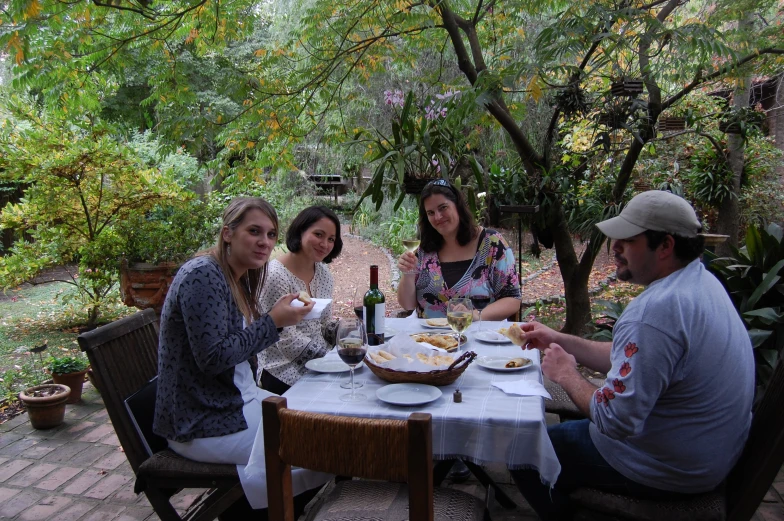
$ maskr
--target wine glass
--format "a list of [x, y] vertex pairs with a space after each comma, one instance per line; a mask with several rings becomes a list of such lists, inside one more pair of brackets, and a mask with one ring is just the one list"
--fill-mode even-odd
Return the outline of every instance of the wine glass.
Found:
[[363, 301], [365, 293], [368, 291], [368, 287], [361, 285], [356, 288], [353, 296], [352, 305], [355, 314], [360, 321], [363, 321], [364, 319], [363, 313], [364, 307]]
[[[420, 240], [416, 231], [416, 230], [411, 229], [403, 236], [407, 238], [400, 240], [407, 253], [415, 253], [420, 245]], [[416, 270], [405, 272], [405, 274], [415, 274], [419, 272]]]
[[482, 323], [482, 312], [487, 306], [491, 302], [491, 297], [488, 295], [471, 295], [470, 299], [473, 305], [479, 312], [479, 324], [476, 331], [481, 331]]
[[460, 352], [461, 345], [462, 333], [469, 327], [472, 322], [473, 314], [473, 307], [470, 298], [451, 298], [447, 305], [447, 321], [450, 326], [458, 335], [458, 344], [457, 351]]
[[363, 401], [367, 399], [366, 395], [359, 393], [355, 393], [354, 380], [354, 369], [364, 358], [368, 348], [367, 337], [362, 320], [352, 319], [341, 319], [336, 335], [337, 343], [336, 347], [338, 355], [345, 364], [349, 365], [351, 375], [350, 386], [350, 393], [344, 394], [339, 397], [342, 401], [350, 402]]

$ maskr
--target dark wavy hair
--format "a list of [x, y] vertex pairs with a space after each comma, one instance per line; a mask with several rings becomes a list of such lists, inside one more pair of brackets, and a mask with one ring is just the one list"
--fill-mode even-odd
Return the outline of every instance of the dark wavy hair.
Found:
[[459, 220], [458, 230], [456, 238], [459, 244], [463, 246], [467, 244], [477, 236], [476, 224], [472, 213], [469, 208], [464, 195], [446, 180], [440, 179], [427, 184], [420, 195], [419, 212], [420, 247], [425, 252], [438, 252], [444, 244], [444, 238], [429, 222], [424, 205], [426, 199], [434, 195], [439, 194], [444, 196], [455, 204]]
[[698, 235], [692, 238], [685, 237], [674, 234], [661, 231], [645, 230], [644, 235], [646, 236], [647, 244], [650, 250], [654, 250], [663, 243], [667, 235], [671, 235], [674, 240], [674, 253], [676, 258], [685, 266], [702, 254], [705, 248], [704, 243], [705, 241], [703, 235]]
[[336, 228], [336, 234], [334, 246], [331, 252], [324, 258], [323, 262], [327, 264], [340, 255], [343, 246], [343, 242], [341, 236], [340, 222], [336, 214], [328, 208], [323, 206], [311, 206], [301, 211], [294, 219], [288, 228], [286, 235], [286, 245], [289, 251], [295, 253], [301, 251], [302, 245], [301, 239], [303, 233], [315, 223], [323, 218], [327, 218], [333, 222]]

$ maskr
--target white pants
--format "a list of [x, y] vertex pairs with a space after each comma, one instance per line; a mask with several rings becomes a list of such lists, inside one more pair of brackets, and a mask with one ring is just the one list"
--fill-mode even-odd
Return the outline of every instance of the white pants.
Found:
[[[200, 438], [185, 442], [168, 441], [169, 448], [181, 456], [196, 461], [208, 463], [231, 463], [236, 464], [242, 487], [251, 508], [258, 509], [266, 508], [268, 504], [264, 458], [263, 430], [260, 426], [262, 417], [261, 402], [264, 398], [275, 395], [256, 386], [249, 365], [245, 362], [235, 368], [235, 383], [242, 392], [245, 401], [243, 412], [248, 428], [238, 432], [223, 436], [207, 438]], [[332, 479], [332, 475], [299, 468], [292, 468], [292, 479], [293, 491], [295, 495], [323, 484]], [[256, 465], [253, 472], [246, 472], [245, 466], [252, 459]]]

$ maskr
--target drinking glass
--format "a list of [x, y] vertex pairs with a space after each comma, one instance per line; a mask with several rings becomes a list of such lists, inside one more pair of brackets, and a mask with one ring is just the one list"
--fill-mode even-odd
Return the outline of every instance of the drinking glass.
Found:
[[473, 305], [479, 312], [479, 323], [476, 331], [481, 331], [482, 325], [482, 312], [487, 306], [491, 302], [491, 297], [488, 295], [471, 295], [470, 299]]
[[350, 393], [344, 394], [339, 397], [342, 401], [350, 402], [363, 401], [367, 399], [366, 395], [359, 393], [355, 393], [354, 378], [354, 369], [364, 358], [368, 348], [367, 337], [362, 320], [352, 319], [341, 319], [336, 335], [337, 343], [337, 352], [342, 361], [350, 367], [351, 378], [350, 383]]
[[[410, 229], [404, 236], [405, 238], [401, 240], [401, 242], [407, 253], [415, 253], [420, 245], [420, 240], [416, 231], [417, 230]], [[412, 270], [414, 271], [405, 272], [405, 274], [415, 274], [419, 272], [416, 270]]]
[[457, 351], [460, 352], [462, 335], [465, 330], [469, 327], [472, 322], [473, 314], [473, 307], [470, 298], [454, 298], [449, 300], [447, 307], [447, 321], [452, 329], [458, 336], [458, 346]]
[[352, 305], [355, 314], [360, 321], [364, 320], [363, 313], [363, 301], [365, 293], [368, 291], [368, 287], [360, 285], [356, 288], [353, 296]]

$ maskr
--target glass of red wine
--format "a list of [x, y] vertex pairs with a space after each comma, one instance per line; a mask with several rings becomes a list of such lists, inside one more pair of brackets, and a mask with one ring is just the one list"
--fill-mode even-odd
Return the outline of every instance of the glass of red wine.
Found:
[[363, 319], [363, 301], [365, 293], [368, 291], [368, 287], [359, 285], [355, 290], [353, 298], [352, 304], [355, 314], [360, 321], [364, 320]]
[[481, 330], [482, 322], [482, 312], [487, 306], [491, 301], [491, 297], [488, 295], [471, 295], [470, 299], [474, 308], [476, 308], [479, 312], [479, 324], [477, 328], [477, 332]]
[[366, 395], [355, 392], [354, 379], [354, 369], [364, 358], [366, 354], [368, 345], [367, 337], [364, 326], [362, 321], [357, 319], [342, 319], [337, 330], [337, 353], [341, 360], [349, 366], [351, 375], [350, 386], [350, 393], [343, 394], [339, 398], [343, 401], [350, 402], [363, 401], [367, 399]]

